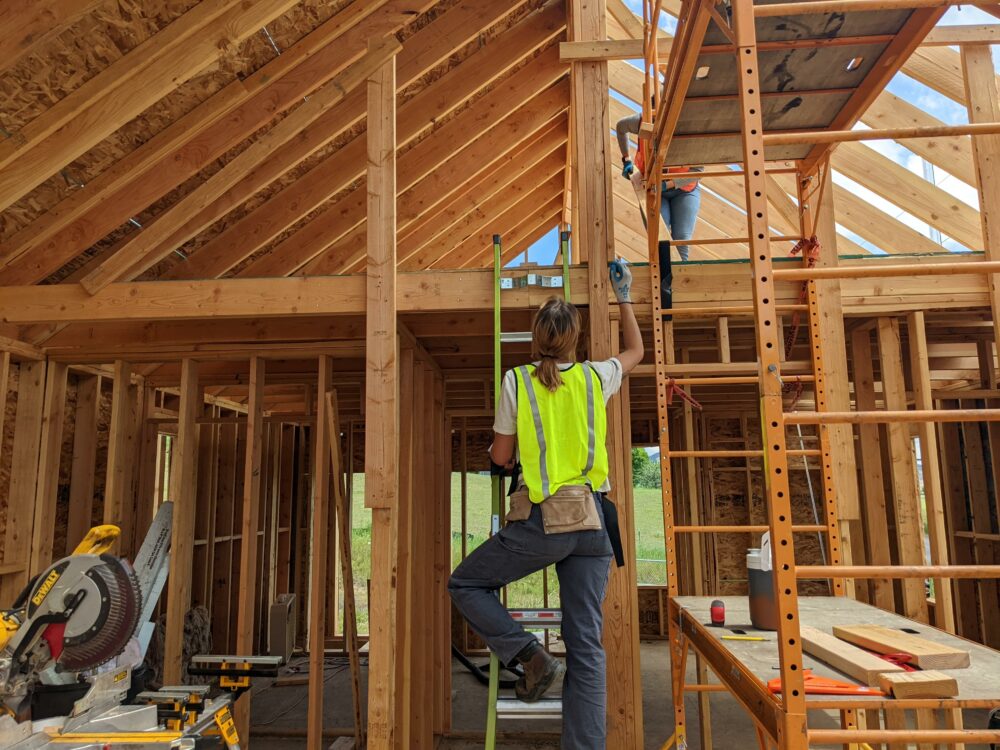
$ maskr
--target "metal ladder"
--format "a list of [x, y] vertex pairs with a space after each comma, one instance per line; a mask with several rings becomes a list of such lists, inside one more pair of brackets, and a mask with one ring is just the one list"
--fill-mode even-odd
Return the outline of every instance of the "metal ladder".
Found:
[[[487, 723], [485, 737], [485, 750], [495, 750], [498, 719], [559, 719], [562, 715], [562, 698], [545, 698], [533, 703], [526, 703], [510, 695], [500, 695], [499, 680], [500, 665], [497, 655], [491, 652], [489, 667], [489, 686]], [[494, 409], [499, 404], [503, 372], [501, 353], [502, 344], [529, 341], [531, 336], [530, 332], [502, 332], [501, 327], [501, 292], [504, 287], [501, 277], [501, 235], [493, 235], [494, 268]], [[553, 630], [561, 628], [562, 614], [560, 609], [522, 609], [510, 611], [511, 616], [525, 627], [532, 629]], [[491, 478], [492, 492], [491, 519], [491, 535], [499, 533], [503, 499], [502, 477], [494, 474]], [[563, 273], [562, 278], [563, 292], [566, 299], [570, 299], [569, 256], [569, 232], [563, 231], [560, 236]]]

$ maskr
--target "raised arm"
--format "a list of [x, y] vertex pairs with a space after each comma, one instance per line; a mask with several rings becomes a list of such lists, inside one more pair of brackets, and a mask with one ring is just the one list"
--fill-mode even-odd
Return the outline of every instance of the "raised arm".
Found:
[[630, 290], [632, 282], [632, 275], [630, 270], [624, 262], [615, 260], [610, 264], [609, 273], [611, 281], [620, 310], [620, 321], [623, 339], [623, 347], [617, 356], [622, 367], [623, 375], [628, 374], [642, 360], [644, 353], [644, 346], [639, 327], [634, 312], [630, 297]]
[[629, 147], [628, 134], [638, 135], [641, 123], [641, 115], [637, 114], [620, 119], [616, 125], [616, 134], [623, 161], [629, 158]]

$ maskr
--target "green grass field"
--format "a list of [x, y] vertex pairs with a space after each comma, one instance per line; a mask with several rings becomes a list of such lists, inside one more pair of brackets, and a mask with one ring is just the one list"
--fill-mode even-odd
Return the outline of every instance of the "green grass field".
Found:
[[[659, 584], [665, 581], [664, 565], [660, 561], [664, 557], [661, 497], [658, 489], [635, 488], [636, 541], [639, 584]], [[365, 633], [368, 629], [367, 581], [370, 575], [371, 547], [371, 511], [364, 506], [364, 474], [355, 474], [352, 493], [353, 513], [352, 553], [359, 631]], [[467, 479], [467, 548], [470, 552], [488, 537], [490, 521], [491, 487], [489, 475], [468, 474]], [[507, 587], [507, 605], [521, 607], [544, 606], [543, 576], [541, 572]], [[453, 568], [461, 560], [461, 476], [453, 473], [451, 494], [452, 522], [452, 552]], [[558, 581], [553, 570], [548, 577], [549, 606], [558, 606]]]

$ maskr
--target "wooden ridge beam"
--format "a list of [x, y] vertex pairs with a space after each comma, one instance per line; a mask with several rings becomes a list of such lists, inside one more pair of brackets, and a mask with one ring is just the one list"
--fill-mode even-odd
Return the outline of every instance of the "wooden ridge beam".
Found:
[[[623, 40], [604, 40], [581, 42], [560, 42], [560, 60], [564, 62], [601, 61], [643, 59], [643, 41], [640, 37]], [[657, 41], [660, 59], [667, 59], [672, 45], [672, 38], [662, 38]]]
[[[359, 36], [390, 33], [409, 19], [410, 0], [396, 0], [386, 5], [356, 1], [247, 77], [230, 84], [175, 121], [0, 245], [0, 284], [37, 283], [133, 217], [258, 130], [280, 112], [298, 102], [337, 73], [344, 64], [345, 46], [339, 38], [352, 29]], [[375, 8], [381, 11], [375, 18], [367, 17]]]
[[[363, 172], [364, 136], [362, 132], [261, 206], [231, 224], [182, 263], [165, 273], [162, 278], [204, 278], [217, 277], [265, 245], [360, 176]], [[507, 7], [481, 0], [469, 4], [456, 6], [406, 40], [398, 58], [397, 81], [401, 89], [406, 88], [468, 42], [480, 25], [494, 23], [511, 10]], [[400, 108], [398, 133], [401, 143], [414, 138], [441, 113], [435, 109], [449, 99], [444, 83], [435, 82]], [[306, 140], [326, 144], [363, 119], [365, 110], [362, 92], [356, 92], [312, 127]], [[183, 230], [187, 239], [200, 231], [205, 220], [216, 220], [263, 187], [261, 179], [247, 185], [239, 185], [205, 216]], [[263, 164], [268, 183], [286, 172], [315, 150], [306, 151], [296, 146], [297, 138], [285, 151]], [[446, 74], [453, 87], [462, 92], [461, 80]], [[497, 51], [497, 46], [488, 45], [491, 54]], [[178, 245], [176, 234], [169, 244]]]
[[297, 0], [206, 0], [190, 10], [55, 104], [0, 144], [0, 210], [5, 209], [64, 166], [84, 153], [180, 85], [218, 59], [224, 51], [238, 44], [294, 6]]
[[[476, 101], [476, 105], [447, 120], [414, 146], [400, 155], [398, 162], [398, 188], [400, 192], [399, 226], [408, 226], [418, 209], [438, 205], [457, 189], [455, 178], [473, 179], [488, 165], [498, 146], [488, 149], [488, 144], [502, 144], [513, 135], [533, 133], [540, 121], [547, 122], [565, 108], [565, 96], [557, 90], [544, 91], [565, 74], [552, 47], [496, 85]], [[364, 207], [365, 189], [363, 184], [355, 188], [261, 258], [240, 271], [240, 276], [277, 276], [291, 274], [356, 229], [360, 232], [365, 221]], [[418, 96], [400, 107], [400, 144], [407, 143], [431, 125], [436, 117], [460, 105], [472, 92], [442, 78], [437, 81], [443, 93], [439, 96]], [[480, 54], [488, 58], [506, 57], [502, 70], [511, 68], [520, 57], [507, 55], [513, 46], [485, 47]], [[493, 69], [470, 57], [474, 74], [463, 78], [487, 85], [493, 80]], [[350, 177], [352, 161], [337, 154], [330, 161], [336, 162], [341, 180]], [[434, 170], [448, 160], [466, 167], [460, 172], [447, 169], [443, 175]], [[531, 101], [534, 106], [513, 110], [510, 104], [523, 99]], [[544, 36], [518, 35], [514, 39], [543, 42]], [[543, 25], [545, 38], [552, 33], [552, 23]], [[364, 250], [355, 246], [356, 261]]]

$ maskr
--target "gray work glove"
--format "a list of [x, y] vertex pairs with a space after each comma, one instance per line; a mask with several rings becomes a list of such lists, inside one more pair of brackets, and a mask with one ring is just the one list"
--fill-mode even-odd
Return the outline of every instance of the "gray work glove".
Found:
[[630, 290], [632, 282], [632, 275], [626, 261], [622, 259], [618, 259], [609, 263], [609, 276], [616, 298], [619, 303], [631, 303], [630, 294]]

